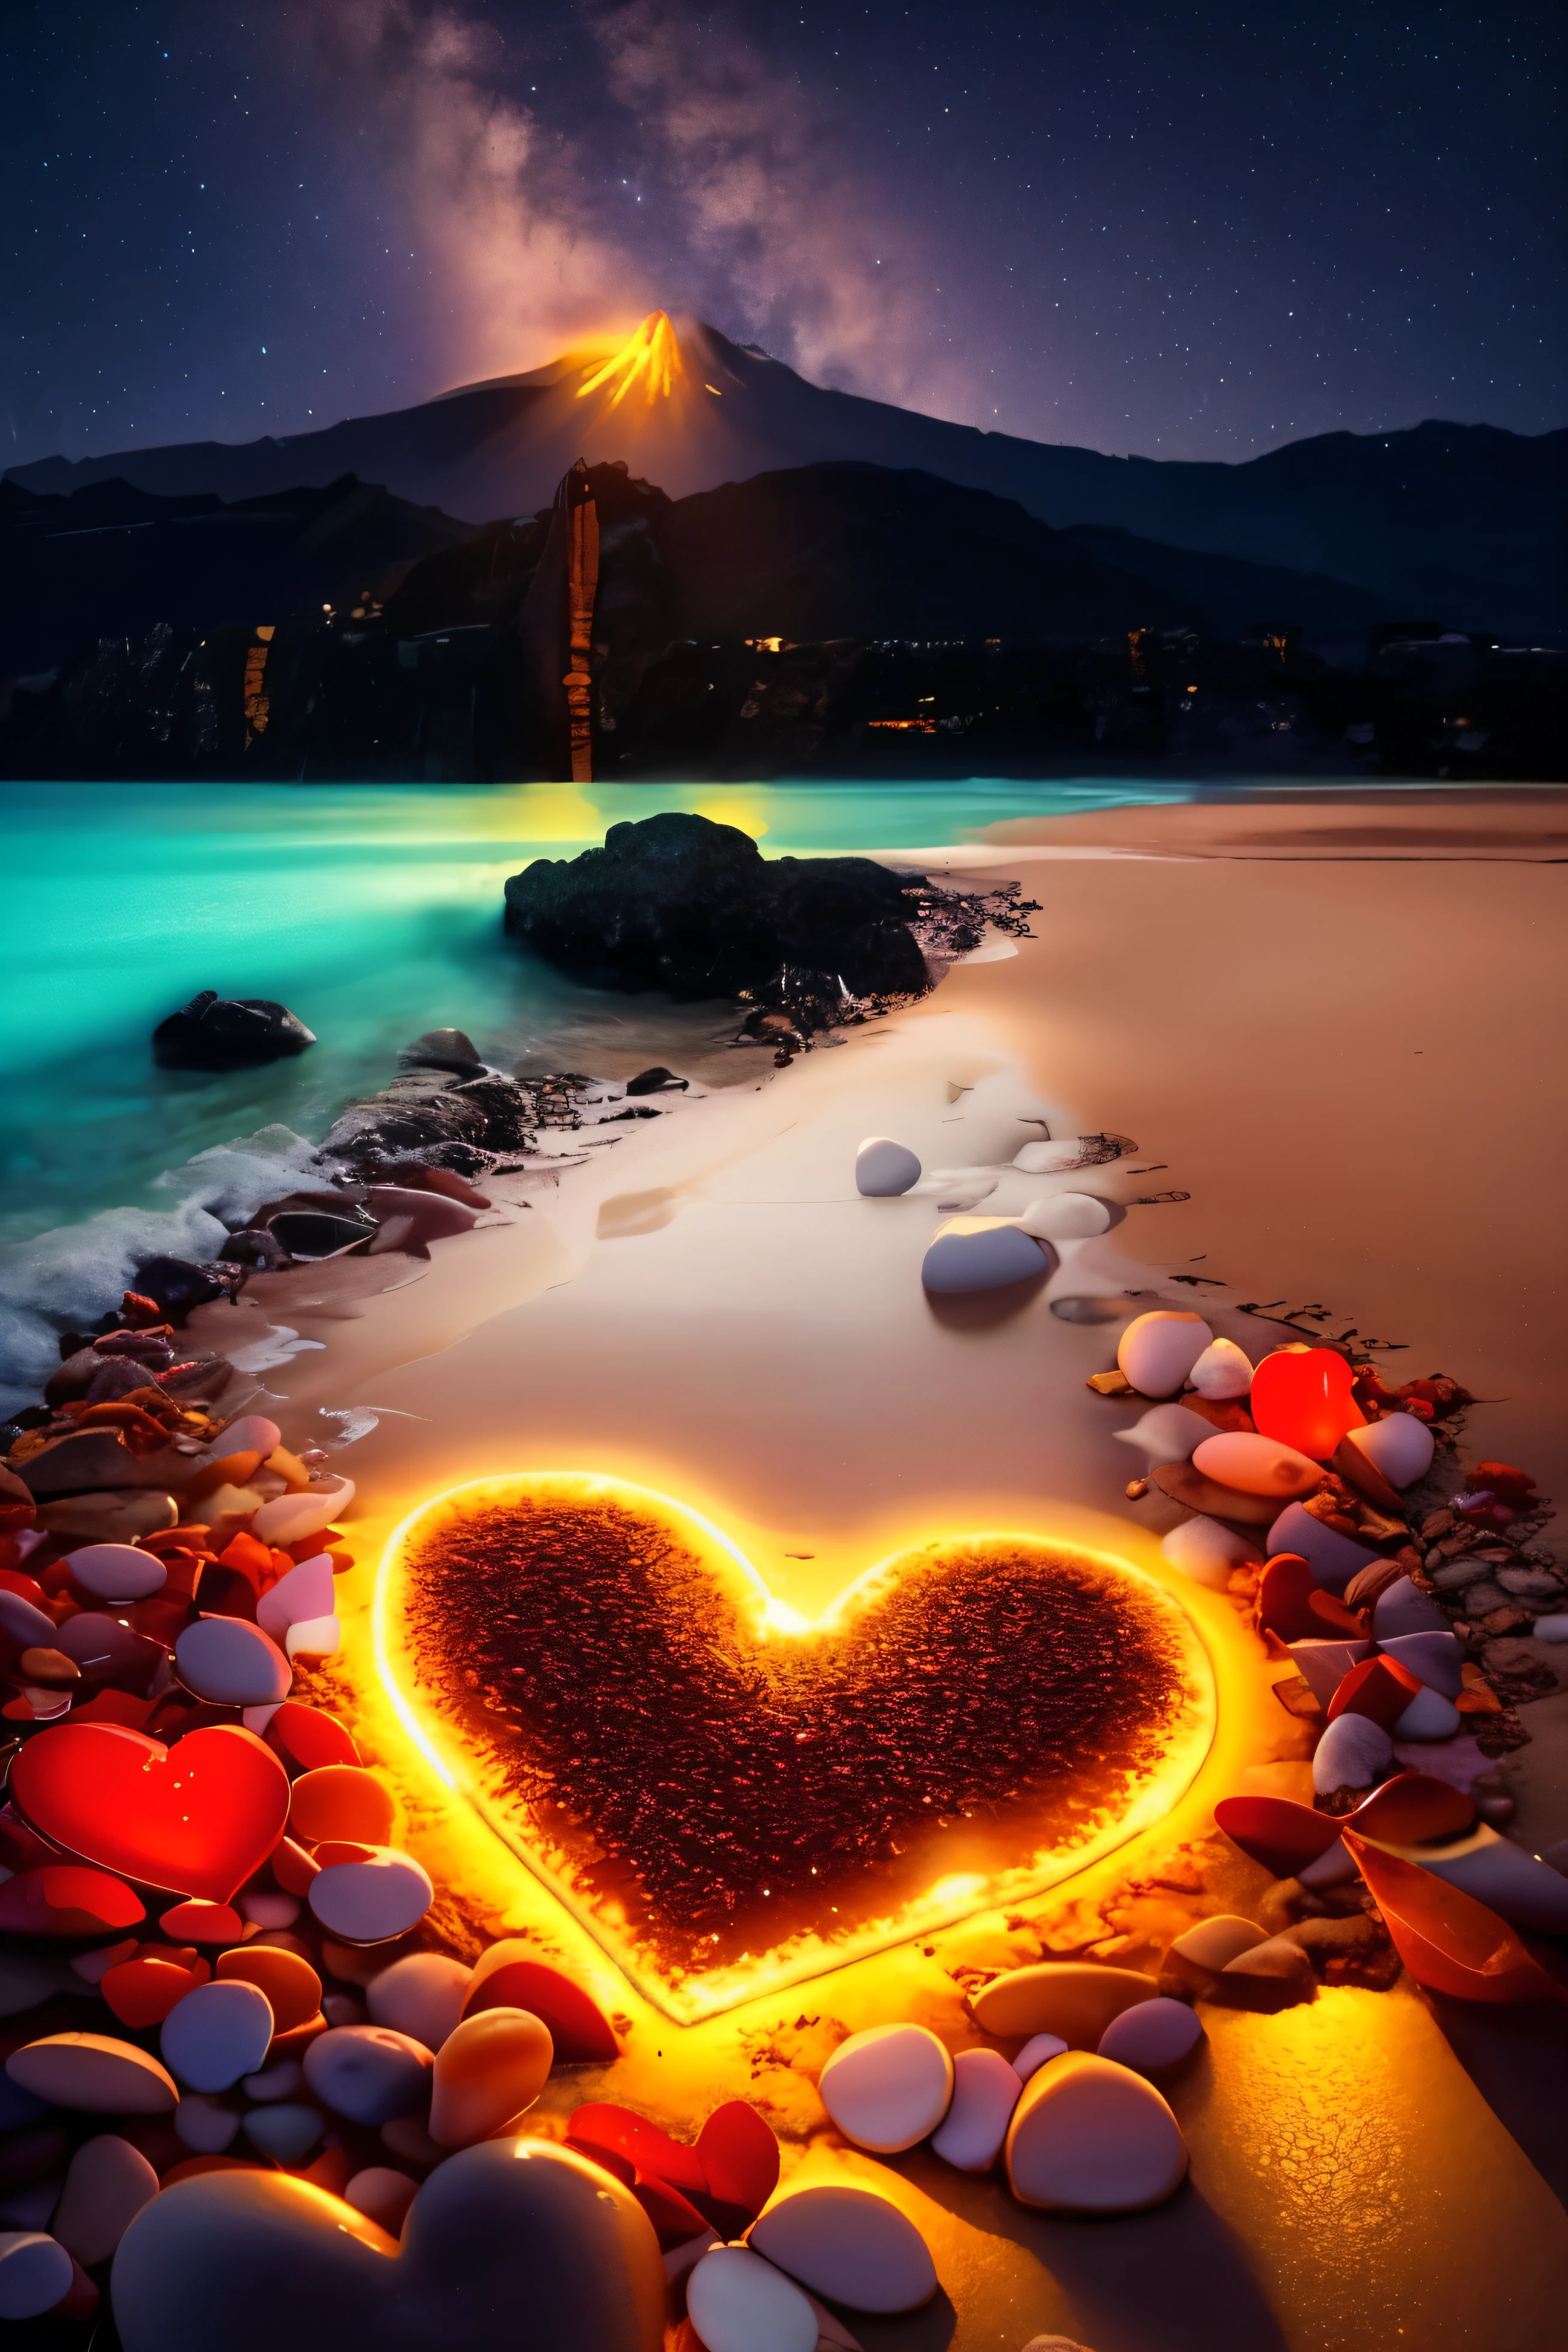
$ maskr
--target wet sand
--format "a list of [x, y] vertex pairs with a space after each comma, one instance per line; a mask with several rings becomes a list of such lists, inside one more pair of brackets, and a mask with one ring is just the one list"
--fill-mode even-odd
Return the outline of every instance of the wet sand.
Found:
[[[1221, 1598], [1185, 1586], [1159, 1559], [1157, 1511], [1121, 1498], [1139, 1461], [1111, 1435], [1129, 1418], [1083, 1386], [1113, 1356], [1117, 1328], [1061, 1321], [1049, 1298], [1097, 1289], [1215, 1310], [1256, 1356], [1279, 1336], [1238, 1315], [1244, 1300], [1330, 1307], [1330, 1330], [1394, 1342], [1391, 1378], [1442, 1368], [1483, 1394], [1466, 1439], [1563, 1490], [1560, 1196], [1564, 1115], [1551, 1073], [1563, 1030], [1563, 795], [1433, 796], [1147, 809], [1015, 826], [950, 862], [963, 880], [1017, 876], [1043, 908], [1019, 953], [961, 966], [930, 1000], [778, 1075], [761, 1065], [544, 1186], [500, 1229], [441, 1244], [408, 1286], [313, 1314], [278, 1285], [247, 1312], [327, 1343], [261, 1375], [292, 1444], [321, 1435], [318, 1408], [367, 1405], [399, 1413], [333, 1459], [360, 1482], [354, 1544], [366, 1563], [412, 1505], [458, 1481], [523, 1468], [605, 1469], [677, 1495], [722, 1525], [780, 1597], [812, 1617], [873, 1559], [942, 1533], [1012, 1527], [1113, 1549], [1183, 1591], [1220, 1668], [1222, 1730], [1210, 1765], [1163, 1829], [1075, 1886], [1081, 1941], [1110, 1927], [1121, 1958], [1158, 1948], [1162, 1897], [1127, 1903], [1125, 1877], [1206, 1832], [1214, 1798], [1239, 1783], [1299, 1790], [1302, 1735], [1268, 1696], [1258, 1650]], [[1337, 1993], [1281, 2019], [1220, 2018], [1211, 2055], [1175, 2097], [1194, 2149], [1194, 2183], [1159, 2214], [1106, 2224], [1050, 2223], [921, 2157], [899, 2166], [952, 2219], [931, 2232], [950, 2299], [910, 2319], [857, 2326], [870, 2352], [1015, 2352], [1036, 2329], [1062, 2327], [1101, 2352], [1449, 2346], [1532, 2352], [1559, 2341], [1568, 2219], [1476, 2092], [1419, 1998]], [[911, 2014], [965, 2035], [949, 1969], [1072, 1948], [1060, 1902], [872, 1960], [733, 2017], [680, 2030], [650, 2011], [431, 1775], [379, 1699], [367, 1669], [368, 1564], [344, 1591], [350, 1696], [401, 1787], [412, 1839], [473, 1920], [524, 1926], [587, 1972], [630, 2022], [628, 2056], [591, 2091], [680, 2121], [749, 2081], [785, 2130], [809, 2137], [817, 2051], [788, 2024], [799, 2008], [856, 2026]], [[1026, 1191], [1190, 1192], [1190, 1202], [1143, 1208], [1023, 1295], [930, 1301], [918, 1265], [952, 1183], [902, 1201], [859, 1201], [850, 1169], [861, 1136], [896, 1134], [934, 1168], [1006, 1161], [1045, 1118], [1054, 1136], [1110, 1129], [1138, 1139], [1137, 1158]], [[1503, 2078], [1498, 2031], [1468, 2018], [1454, 2037], [1475, 2076]], [[1543, 2103], [1516, 2096], [1508, 2123], [1540, 2162], [1551, 2161]], [[1258, 1874], [1226, 1906], [1258, 1901]]]

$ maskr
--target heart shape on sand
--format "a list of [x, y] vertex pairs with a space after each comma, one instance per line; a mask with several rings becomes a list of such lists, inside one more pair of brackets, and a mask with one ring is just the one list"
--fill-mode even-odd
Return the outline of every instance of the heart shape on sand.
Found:
[[142, 2209], [120, 2242], [111, 2278], [112, 2308], [123, 2352], [341, 2352], [353, 2346], [389, 2352], [661, 2352], [667, 2280], [653, 2229], [629, 2191], [595, 2164], [541, 2140], [483, 2141], [442, 2163], [414, 2199], [399, 2242], [341, 2200], [289, 2175], [251, 2170], [211, 2172], [176, 2184]]
[[138, 1884], [215, 1903], [226, 1903], [275, 1850], [287, 1825], [291, 1789], [283, 1765], [260, 1739], [239, 1727], [214, 1726], [189, 1731], [170, 1748], [145, 1734], [105, 1723], [68, 1723], [34, 1734], [12, 1765], [9, 1792], [17, 1810], [35, 1832], [69, 1853]]
[[722, 1531], [680, 1504], [609, 1476], [531, 1472], [458, 1488], [413, 1513], [390, 1540], [376, 1594], [377, 1662], [403, 1721], [437, 1769], [568, 1906], [646, 1994], [675, 2017], [694, 2018], [1058, 1882], [1163, 1816], [1207, 1753], [1215, 1716], [1213, 1671], [1193, 1622], [1162, 1583], [1122, 1562], [1015, 1533], [952, 1537], [872, 1567], [812, 1626], [781, 1606]]

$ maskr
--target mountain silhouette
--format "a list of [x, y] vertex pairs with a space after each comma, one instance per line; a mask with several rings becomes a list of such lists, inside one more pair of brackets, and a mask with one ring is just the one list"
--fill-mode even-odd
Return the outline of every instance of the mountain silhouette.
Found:
[[1529, 636], [1561, 633], [1568, 614], [1568, 566], [1562, 524], [1568, 430], [1525, 437], [1494, 427], [1431, 421], [1386, 435], [1331, 434], [1297, 441], [1241, 464], [1128, 458], [978, 430], [810, 383], [789, 366], [706, 325], [654, 312], [627, 342], [585, 345], [532, 371], [454, 390], [412, 408], [247, 444], [195, 443], [71, 460], [57, 456], [12, 468], [8, 477], [32, 491], [62, 494], [116, 478], [163, 496], [215, 494], [229, 502], [337, 482], [347, 473], [471, 522], [538, 511], [577, 455], [594, 463], [619, 460], [679, 499], [777, 471], [846, 460], [922, 473], [1011, 499], [1053, 528], [1123, 531], [1169, 551], [1184, 550], [1342, 580], [1404, 611], [1440, 615], [1453, 626]]

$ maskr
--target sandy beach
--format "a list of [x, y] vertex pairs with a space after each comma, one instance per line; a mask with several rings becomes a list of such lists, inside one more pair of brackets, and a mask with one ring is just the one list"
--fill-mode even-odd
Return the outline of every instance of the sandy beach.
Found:
[[[694, 1071], [690, 1097], [577, 1167], [517, 1182], [494, 1227], [434, 1244], [431, 1262], [359, 1298], [301, 1273], [257, 1279], [241, 1308], [205, 1307], [192, 1322], [203, 1343], [254, 1353], [268, 1331], [318, 1343], [255, 1373], [290, 1444], [322, 1441], [321, 1412], [375, 1411], [378, 1425], [332, 1457], [358, 1483], [342, 1656], [325, 1675], [392, 1776], [457, 1933], [525, 1929], [583, 1970], [627, 2026], [628, 2055], [591, 2092], [679, 2120], [687, 2091], [727, 2081], [763, 2101], [784, 2136], [810, 2139], [814, 2036], [908, 2014], [965, 2034], [952, 1970], [1082, 1948], [1142, 1966], [1198, 1883], [1215, 1798], [1239, 1785], [1300, 1794], [1305, 1735], [1270, 1699], [1259, 1646], [1225, 1599], [1180, 1579], [1158, 1551], [1174, 1507], [1123, 1498], [1141, 1459], [1113, 1439], [1129, 1419], [1084, 1384], [1113, 1360], [1118, 1324], [1063, 1320], [1051, 1301], [1087, 1295], [1208, 1311], [1257, 1358], [1283, 1335], [1242, 1307], [1324, 1307], [1400, 1380], [1440, 1369], [1476, 1391], [1466, 1446], [1518, 1463], [1562, 1493], [1562, 1097], [1549, 1076], [1568, 1005], [1562, 947], [1568, 794], [1341, 796], [1140, 808], [1002, 827], [983, 845], [889, 857], [967, 884], [1016, 878], [1040, 905], [1032, 939], [984, 950], [922, 1002], [782, 1071], [740, 1048]], [[784, 1603], [811, 1620], [873, 1560], [945, 1534], [1015, 1528], [1117, 1553], [1163, 1581], [1199, 1625], [1220, 1678], [1220, 1729], [1207, 1765], [1160, 1829], [1050, 1895], [696, 2027], [662, 2020], [429, 1770], [374, 1681], [368, 1628], [376, 1560], [395, 1522], [444, 1487], [521, 1469], [599, 1470], [674, 1495], [720, 1525]], [[1236, 2352], [1451, 2345], [1532, 2352], [1558, 2340], [1568, 2223], [1541, 2176], [1540, 2102], [1496, 2120], [1418, 1997], [1338, 1989], [1282, 2019], [1227, 2018], [1201, 2074], [1172, 2095], [1194, 2148], [1194, 2189], [1173, 2208], [1110, 2224], [1053, 2224], [919, 2155], [892, 2166], [935, 2249], [946, 2294], [912, 2320], [866, 2322], [862, 2340], [904, 2352], [1013, 2352], [1033, 2329], [1062, 2327], [1104, 2352], [1198, 2352], [1226, 2310]], [[933, 1301], [920, 1286], [920, 1259], [946, 1207], [1003, 1216], [1086, 1182], [1129, 1213], [1020, 1295]], [[1134, 1137], [1139, 1150], [1087, 1178], [1000, 1174], [1022, 1143], [1046, 1132]], [[856, 1195], [854, 1149], [875, 1133], [912, 1146], [930, 1181], [901, 1200]], [[1521, 1822], [1547, 1834], [1556, 1744], [1521, 1757]], [[1469, 2076], [1504, 2074], [1497, 2036], [1470, 2034]], [[1264, 1882], [1257, 1873], [1221, 1890], [1244, 1909]]]

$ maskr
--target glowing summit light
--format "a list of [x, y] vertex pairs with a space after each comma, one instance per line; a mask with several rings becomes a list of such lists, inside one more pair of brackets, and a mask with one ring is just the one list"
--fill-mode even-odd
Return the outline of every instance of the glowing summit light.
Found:
[[631, 338], [612, 356], [589, 373], [575, 395], [581, 399], [612, 382], [616, 386], [607, 405], [615, 409], [640, 382], [649, 405], [660, 397], [670, 397], [676, 377], [684, 372], [679, 342], [667, 314], [658, 310], [646, 317]]

